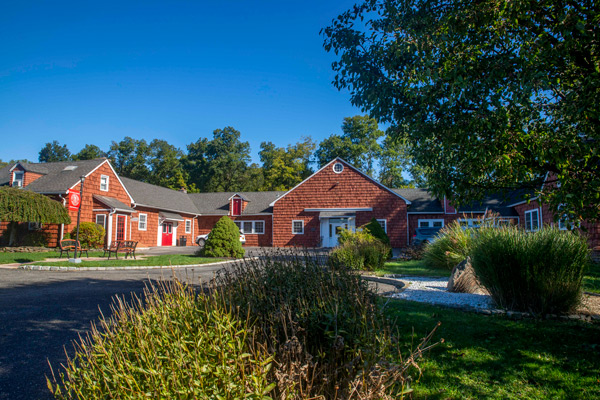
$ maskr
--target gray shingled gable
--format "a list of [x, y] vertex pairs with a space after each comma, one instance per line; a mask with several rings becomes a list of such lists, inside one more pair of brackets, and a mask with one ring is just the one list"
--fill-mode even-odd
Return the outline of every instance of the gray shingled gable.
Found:
[[228, 215], [229, 211], [229, 199], [237, 193], [249, 202], [241, 215], [269, 214], [273, 212], [269, 204], [287, 192], [283, 191], [267, 191], [265, 192], [224, 192], [202, 193], [194, 193], [188, 194], [196, 206], [201, 215]]
[[[91, 160], [42, 163], [37, 164], [31, 163], [20, 163], [28, 171], [39, 173], [46, 171], [43, 175], [25, 187], [25, 189], [39, 193], [65, 193], [70, 188], [75, 185], [80, 181], [80, 177], [88, 174], [107, 160], [104, 158]], [[69, 166], [77, 166], [72, 170], [64, 170]]]
[[10, 167], [11, 169], [12, 165], [7, 165], [7, 166], [0, 168], [0, 186], [6, 186], [10, 184], [11, 178]]
[[135, 203], [139, 205], [148, 206], [159, 209], [186, 213], [191, 214], [198, 214], [198, 210], [192, 200], [186, 193], [139, 181], [124, 177], [120, 177], [124, 185], [134, 200]]

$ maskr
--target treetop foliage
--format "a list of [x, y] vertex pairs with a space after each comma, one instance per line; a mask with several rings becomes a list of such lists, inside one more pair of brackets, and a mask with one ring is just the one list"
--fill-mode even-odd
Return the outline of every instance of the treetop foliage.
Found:
[[[352, 102], [379, 120], [390, 124], [389, 136], [408, 141], [411, 154], [423, 170], [430, 187], [438, 195], [447, 194], [457, 204], [473, 201], [492, 191], [529, 186], [556, 208], [561, 204], [574, 218], [600, 218], [600, 8], [597, 2], [589, 0], [543, 0], [537, 1], [475, 0], [367, 0], [341, 15], [323, 30], [325, 48], [339, 56], [333, 67], [336, 74], [334, 84], [337, 88], [350, 90]], [[562, 185], [540, 185], [548, 172]]]

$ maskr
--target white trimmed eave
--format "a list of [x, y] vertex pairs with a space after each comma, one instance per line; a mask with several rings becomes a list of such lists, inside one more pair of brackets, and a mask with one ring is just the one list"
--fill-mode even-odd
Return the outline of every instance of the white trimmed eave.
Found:
[[373, 208], [369, 207], [370, 208], [307, 208], [303, 210], [306, 212], [364, 212], [373, 211]]
[[513, 207], [524, 204], [529, 203], [530, 203], [531, 201], [538, 200], [538, 196], [525, 200], [512, 204], [511, 204], [506, 207]]
[[[132, 204], [136, 204], [133, 198], [129, 192], [112, 166], [109, 160], [107, 158], [87, 174], [83, 176], [86, 178], [94, 172], [99, 168], [106, 163], [108, 163], [109, 168], [110, 168], [114, 175], [117, 179], [128, 196]], [[72, 189], [80, 183], [80, 181], [78, 181], [68, 189]]]

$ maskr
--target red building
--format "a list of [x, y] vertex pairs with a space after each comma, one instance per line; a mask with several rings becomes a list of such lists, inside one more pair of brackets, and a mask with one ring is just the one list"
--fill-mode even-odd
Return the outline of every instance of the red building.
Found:
[[[491, 212], [506, 221], [523, 226], [526, 230], [535, 231], [543, 226], [557, 224], [562, 230], [569, 227], [555, 219], [550, 209], [535, 198], [526, 200], [527, 192], [519, 191], [503, 195], [490, 195], [482, 201], [456, 209], [447, 200], [434, 197], [427, 189], [390, 189], [338, 158], [325, 165], [297, 186], [286, 192], [249, 192], [189, 193], [169, 189], [118, 176], [107, 159], [46, 163], [18, 163], [0, 169], [0, 185], [19, 186], [48, 196], [65, 204], [69, 189], [79, 190], [81, 178], [85, 176], [81, 220], [98, 223], [107, 229], [106, 242], [122, 239], [139, 241], [139, 247], [185, 245], [192, 246], [197, 235], [208, 233], [222, 216], [229, 216], [246, 236], [246, 246], [276, 246], [335, 247], [340, 230], [346, 228], [353, 229], [375, 218], [388, 234], [393, 247], [403, 248], [409, 245], [417, 227], [441, 227], [453, 221], [469, 226], [475, 225]], [[46, 233], [50, 246], [56, 246], [61, 238], [74, 227], [77, 211], [70, 211], [73, 223], [67, 226], [26, 224], [26, 229], [41, 230]], [[583, 222], [582, 227], [586, 227], [592, 247], [600, 245], [600, 225]], [[0, 235], [6, 230], [7, 222], [0, 224]]]

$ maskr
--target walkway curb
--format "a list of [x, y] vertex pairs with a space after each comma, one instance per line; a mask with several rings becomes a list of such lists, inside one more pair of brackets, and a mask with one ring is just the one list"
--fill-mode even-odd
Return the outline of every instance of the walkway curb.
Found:
[[[116, 266], [110, 267], [78, 267], [31, 265], [22, 265], [17, 268], [19, 269], [37, 271], [111, 271], [134, 270], [165, 269], [178, 269], [210, 266], [221, 265], [241, 261], [241, 259], [232, 259], [234, 260], [229, 260], [212, 263], [197, 264], [179, 265], [153, 266], [126, 266], [120, 267]], [[245, 258], [248, 259], [258, 259], [258, 257]]]

